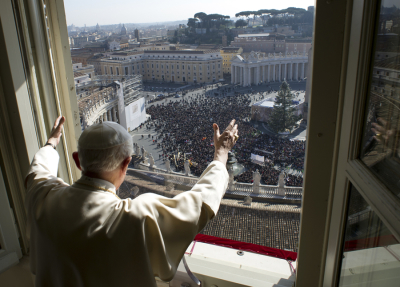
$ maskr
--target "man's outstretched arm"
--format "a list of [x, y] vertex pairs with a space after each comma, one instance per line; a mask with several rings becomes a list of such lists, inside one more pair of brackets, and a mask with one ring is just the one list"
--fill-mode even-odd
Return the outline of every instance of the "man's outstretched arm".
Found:
[[226, 169], [226, 165], [228, 157], [228, 153], [235, 144], [238, 138], [238, 126], [233, 119], [221, 135], [218, 125], [215, 123], [213, 124], [214, 134], [214, 146], [215, 148], [214, 159], [202, 174], [197, 184], [190, 191], [201, 192], [202, 196], [203, 202], [209, 206], [214, 213], [212, 217], [216, 215], [219, 208], [220, 202], [226, 190], [229, 176]]
[[40, 149], [35, 155], [33, 159], [28, 173], [25, 179], [25, 187], [29, 190], [35, 182], [37, 183], [48, 179], [57, 177], [58, 166], [59, 160], [59, 156], [55, 148], [59, 143], [63, 126], [65, 119], [63, 116], [59, 116], [55, 121], [54, 125], [52, 129], [48, 140], [45, 146]]

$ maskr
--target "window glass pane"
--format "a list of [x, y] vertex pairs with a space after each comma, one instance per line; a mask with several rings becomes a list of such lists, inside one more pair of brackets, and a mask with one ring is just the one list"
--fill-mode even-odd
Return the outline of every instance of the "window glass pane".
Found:
[[364, 132], [361, 153], [361, 159], [370, 169], [396, 196], [400, 195], [400, 95], [400, 81], [399, 28], [397, 22], [398, 16], [400, 9], [396, 8], [400, 6], [400, 0], [394, 1], [383, 0], [380, 5], [381, 9], [377, 22], [377, 28], [375, 38], [375, 50], [370, 80], [369, 95], [367, 106]]
[[346, 225], [345, 235], [339, 286], [378, 286], [382, 287], [389, 286], [398, 286], [399, 282], [400, 266], [399, 262], [400, 256], [400, 244], [389, 230], [356, 189], [352, 186], [349, 197], [348, 215]]

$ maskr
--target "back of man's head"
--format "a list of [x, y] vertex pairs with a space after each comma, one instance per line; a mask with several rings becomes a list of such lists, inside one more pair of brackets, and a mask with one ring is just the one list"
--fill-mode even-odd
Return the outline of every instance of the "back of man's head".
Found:
[[132, 136], [120, 125], [113, 122], [105, 122], [93, 125], [84, 130], [79, 139], [78, 144], [78, 153], [80, 164], [82, 171], [87, 172], [98, 173], [111, 171], [117, 168], [124, 160], [132, 155], [133, 149]]

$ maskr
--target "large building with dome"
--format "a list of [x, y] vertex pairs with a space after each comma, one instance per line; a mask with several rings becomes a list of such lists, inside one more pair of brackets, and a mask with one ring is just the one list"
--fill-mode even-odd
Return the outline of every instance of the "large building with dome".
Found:
[[126, 35], [127, 34], [127, 30], [124, 24], [122, 25], [124, 26], [122, 26], [120, 34], [122, 35]]

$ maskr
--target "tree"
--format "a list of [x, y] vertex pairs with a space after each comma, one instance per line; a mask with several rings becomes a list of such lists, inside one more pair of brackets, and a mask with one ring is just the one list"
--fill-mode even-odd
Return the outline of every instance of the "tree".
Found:
[[243, 16], [247, 18], [247, 23], [249, 24], [250, 19], [250, 15], [254, 14], [253, 13], [252, 11], [243, 11], [241, 12], [240, 12], [236, 14], [235, 13], [235, 17], [241, 17]]
[[198, 28], [206, 28], [205, 25], [206, 24], [205, 21], [207, 17], [207, 14], [203, 12], [199, 12], [194, 15], [194, 18], [197, 18], [199, 22], [200, 27]]
[[194, 30], [196, 26], [196, 22], [199, 20], [196, 18], [189, 18], [188, 21], [187, 26], [193, 30]]
[[208, 28], [213, 28], [214, 25], [215, 27], [215, 28], [219, 29], [219, 27], [222, 23], [222, 25], [226, 23], [230, 17], [231, 16], [227, 16], [219, 14], [208, 14], [205, 19], [208, 24]]
[[244, 27], [247, 26], [247, 21], [243, 20], [244, 19], [240, 19], [235, 22], [235, 26], [236, 28], [240, 27]]
[[288, 130], [291, 131], [295, 127], [297, 127], [297, 122], [300, 118], [294, 114], [295, 110], [292, 102], [295, 96], [291, 92], [289, 85], [285, 80], [280, 87], [272, 112], [271, 112], [268, 124], [274, 132], [284, 132]]
[[262, 21], [262, 24], [265, 25], [267, 24], [267, 21], [271, 15], [271, 10], [264, 9], [257, 11], [260, 13], [260, 17]]

